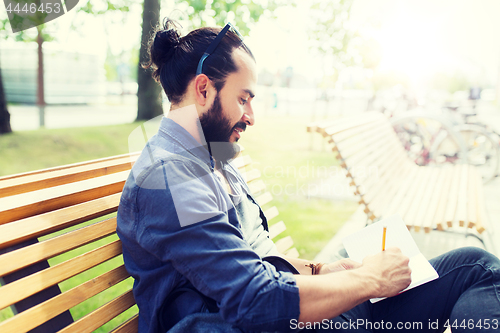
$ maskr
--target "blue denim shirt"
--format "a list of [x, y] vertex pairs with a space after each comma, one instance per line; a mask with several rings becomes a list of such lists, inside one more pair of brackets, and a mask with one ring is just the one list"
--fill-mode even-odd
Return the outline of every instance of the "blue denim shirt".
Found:
[[[278, 271], [270, 263], [261, 260], [264, 254], [259, 254], [245, 238], [240, 221], [231, 199], [213, 170], [213, 162], [206, 148], [202, 146], [183, 128], [168, 118], [163, 118], [158, 132], [148, 143], [134, 165], [123, 190], [117, 216], [117, 232], [123, 244], [123, 255], [126, 268], [134, 278], [134, 296], [139, 308], [139, 332], [159, 332], [159, 310], [165, 298], [176, 288], [191, 287], [217, 302], [221, 316], [228, 322], [248, 331], [289, 331], [291, 319], [297, 319], [299, 315], [299, 295], [294, 276], [290, 273]], [[177, 312], [170, 314], [180, 319], [191, 313], [200, 312], [201, 300], [188, 296], [177, 298], [176, 305]], [[249, 195], [247, 186], [236, 169], [229, 164], [224, 166], [229, 183]], [[273, 251], [261, 237], [257, 238], [267, 253]]]

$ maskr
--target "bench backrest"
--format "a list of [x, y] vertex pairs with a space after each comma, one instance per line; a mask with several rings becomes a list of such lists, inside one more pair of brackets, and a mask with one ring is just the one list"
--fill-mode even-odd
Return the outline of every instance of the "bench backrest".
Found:
[[[116, 235], [116, 213], [124, 183], [138, 154], [127, 154], [108, 158], [0, 178], [0, 274], [2, 285], [0, 289], [0, 311], [10, 306], [14, 315], [0, 323], [0, 332], [92, 332], [96, 330], [119, 332], [137, 332], [137, 309], [132, 292], [132, 279], [123, 265], [121, 242]], [[269, 204], [272, 198], [266, 191], [259, 172], [251, 168], [251, 159], [247, 156], [240, 156], [235, 162], [244, 174], [250, 187], [263, 207], [270, 222], [271, 236], [275, 237], [285, 229], [283, 221], [272, 224], [278, 217], [278, 210]], [[299, 256], [289, 235], [276, 242], [280, 251]]]
[[308, 132], [319, 132], [333, 144], [333, 149], [340, 164], [345, 170], [355, 194], [359, 197], [359, 203], [365, 205], [365, 212], [371, 220], [397, 213], [402, 216], [409, 228], [413, 228], [417, 231], [424, 229], [427, 233], [434, 228], [443, 229], [450, 227], [454, 221], [458, 221], [461, 227], [465, 224], [470, 228], [474, 227], [479, 233], [483, 232], [485, 223], [484, 202], [482, 198], [482, 185], [479, 173], [472, 165], [458, 165], [443, 167], [417, 166], [408, 156], [402, 144], [386, 116], [378, 112], [368, 112], [361, 115], [343, 118], [333, 121], [313, 124], [308, 127]]

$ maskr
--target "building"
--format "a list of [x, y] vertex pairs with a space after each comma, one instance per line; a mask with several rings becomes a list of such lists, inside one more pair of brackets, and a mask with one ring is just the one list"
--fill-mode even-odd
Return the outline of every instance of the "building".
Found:
[[[85, 104], [103, 102], [106, 93], [105, 84], [105, 75], [103, 61], [98, 55], [71, 52], [52, 47], [46, 44], [43, 49], [44, 53], [44, 68], [45, 100], [46, 104]], [[19, 103], [36, 104], [37, 96], [37, 68], [38, 64], [37, 53], [37, 45], [33, 43], [18, 43], [3, 46], [0, 50], [0, 64], [7, 101], [11, 103]]]

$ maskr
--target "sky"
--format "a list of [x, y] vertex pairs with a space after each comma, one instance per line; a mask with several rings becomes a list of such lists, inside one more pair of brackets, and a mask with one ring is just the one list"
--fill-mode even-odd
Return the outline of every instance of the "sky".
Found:
[[[396, 70], [404, 73], [417, 83], [435, 71], [451, 71], [459, 69], [471, 76], [486, 78], [489, 83], [495, 84], [499, 76], [500, 56], [500, 40], [497, 35], [500, 30], [500, 1], [496, 0], [355, 0], [351, 12], [352, 27], [358, 31], [362, 37], [375, 39], [380, 44], [382, 57], [379, 66], [379, 70]], [[253, 27], [250, 34], [245, 40], [256, 56], [259, 68], [275, 72], [291, 65], [297, 73], [314, 77], [331, 74], [332, 70], [323, 65], [322, 59], [313, 56], [307, 46], [308, 0], [301, 0], [296, 7], [286, 6], [275, 11], [276, 19], [263, 18]], [[124, 19], [120, 17], [106, 16], [106, 23], [102, 18], [82, 17], [76, 19], [74, 10], [46, 25], [47, 29], [57, 35], [59, 43], [46, 43], [47, 48], [61, 48], [73, 51], [99, 54], [103, 59], [109, 49], [114, 54], [128, 56], [127, 51], [138, 48], [141, 30], [140, 21], [141, 6], [136, 5]], [[161, 16], [169, 15], [172, 11], [170, 6], [163, 8]], [[69, 30], [72, 22], [78, 26], [74, 31]]]
[[460, 67], [464, 71], [478, 74], [485, 73], [490, 81], [496, 81], [500, 62], [500, 40], [497, 35], [500, 30], [500, 21], [498, 15], [500, 11], [500, 2], [495, 0], [482, 0], [478, 1], [466, 0], [407, 0], [403, 1], [387, 0], [370, 1], [366, 0], [357, 0], [353, 8], [353, 17], [361, 27], [363, 22], [372, 22], [379, 25], [380, 29], [368, 29], [367, 33], [372, 33], [382, 46], [383, 56], [380, 66], [384, 68], [396, 68], [404, 71], [416, 78], [429, 72]]
[[[500, 40], [497, 35], [500, 30], [500, 1], [491, 0], [355, 0], [351, 12], [352, 26], [365, 38], [372, 38], [378, 42], [381, 48], [382, 57], [379, 66], [379, 70], [396, 70], [406, 74], [416, 82], [437, 71], [454, 71], [458, 69], [472, 76], [486, 76], [488, 82], [493, 84], [498, 80], [500, 60]], [[308, 50], [301, 46], [306, 44], [307, 36], [301, 23], [308, 18], [303, 15], [308, 12], [302, 8], [284, 8], [279, 11], [276, 20], [262, 20], [252, 33], [248, 41], [257, 56], [265, 59], [265, 66], [271, 68], [286, 64], [303, 73], [321, 74], [328, 73], [328, 69], [321, 66], [321, 60], [314, 58]], [[268, 38], [270, 30], [273, 37]]]

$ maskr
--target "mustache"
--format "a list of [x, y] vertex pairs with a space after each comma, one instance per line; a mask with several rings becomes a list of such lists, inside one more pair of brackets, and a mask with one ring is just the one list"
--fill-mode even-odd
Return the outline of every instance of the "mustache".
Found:
[[233, 130], [237, 128], [239, 128], [243, 131], [245, 131], [247, 126], [248, 125], [244, 122], [239, 122], [235, 124], [232, 129]]

